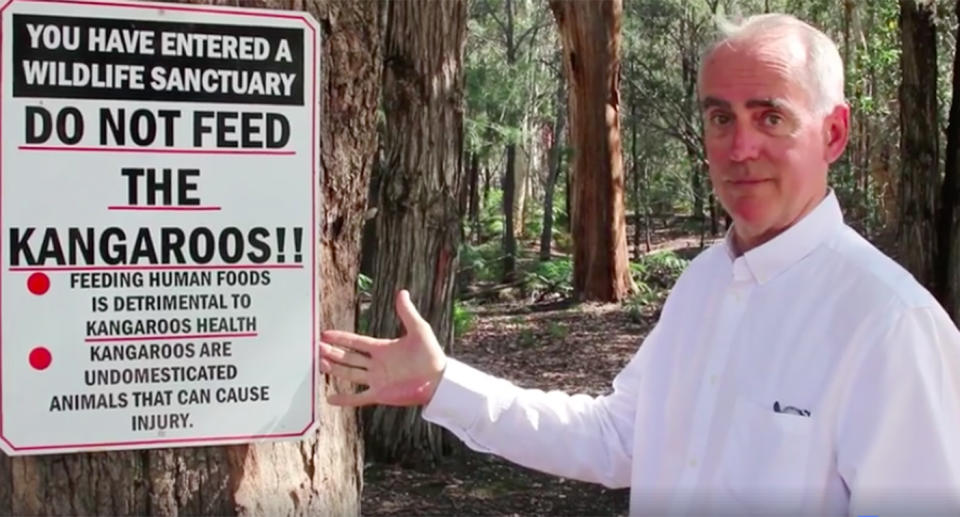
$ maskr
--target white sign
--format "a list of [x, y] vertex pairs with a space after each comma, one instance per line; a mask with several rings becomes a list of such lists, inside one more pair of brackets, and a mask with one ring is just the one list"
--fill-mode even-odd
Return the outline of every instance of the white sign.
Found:
[[2, 24], [0, 84], [0, 249], [4, 259], [0, 283], [0, 447], [9, 455], [209, 445], [298, 438], [314, 429], [317, 382], [315, 348], [319, 294], [317, 290], [318, 166], [318, 25], [307, 13], [99, 0], [11, 0], [0, 8]]

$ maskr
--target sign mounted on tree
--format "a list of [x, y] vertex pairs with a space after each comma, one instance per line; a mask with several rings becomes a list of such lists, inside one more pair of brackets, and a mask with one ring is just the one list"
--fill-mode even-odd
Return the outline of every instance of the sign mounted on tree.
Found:
[[266, 439], [295, 439], [311, 431], [315, 424], [317, 301], [318, 154], [318, 26], [307, 13], [171, 4], [11, 0], [2, 6], [0, 101], [0, 249], [5, 260], [0, 283], [0, 448], [13, 455], [237, 443]]

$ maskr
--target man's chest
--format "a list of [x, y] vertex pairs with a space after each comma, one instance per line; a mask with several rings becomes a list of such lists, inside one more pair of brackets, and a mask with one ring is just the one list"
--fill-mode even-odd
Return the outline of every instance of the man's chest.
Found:
[[844, 371], [853, 367], [862, 318], [855, 307], [840, 307], [841, 296], [835, 299], [794, 296], [782, 285], [733, 282], [710, 289], [708, 295], [687, 300], [662, 319], [667, 331], [653, 352], [638, 398], [637, 443], [653, 443], [659, 452], [643, 452], [651, 461], [648, 466], [637, 465], [641, 479], [658, 476], [679, 493], [703, 493], [715, 505], [730, 505], [732, 511], [768, 513], [814, 504], [819, 511], [843, 500], [842, 483], [832, 469], [832, 433], [846, 384]]

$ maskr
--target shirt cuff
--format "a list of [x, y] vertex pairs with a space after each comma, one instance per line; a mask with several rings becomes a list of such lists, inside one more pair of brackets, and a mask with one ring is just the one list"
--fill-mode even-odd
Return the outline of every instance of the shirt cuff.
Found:
[[447, 427], [454, 427], [468, 430], [474, 424], [486, 405], [489, 396], [486, 392], [496, 384], [496, 378], [491, 376], [452, 358], [448, 358], [443, 375], [431, 400], [423, 409], [421, 415], [426, 420]]

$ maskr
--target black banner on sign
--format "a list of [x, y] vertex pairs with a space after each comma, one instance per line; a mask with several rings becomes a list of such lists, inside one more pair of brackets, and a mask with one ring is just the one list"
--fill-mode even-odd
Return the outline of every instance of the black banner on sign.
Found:
[[138, 20], [30, 15], [13, 15], [14, 97], [214, 102], [257, 104], [304, 105], [304, 30], [297, 28], [158, 22]]

